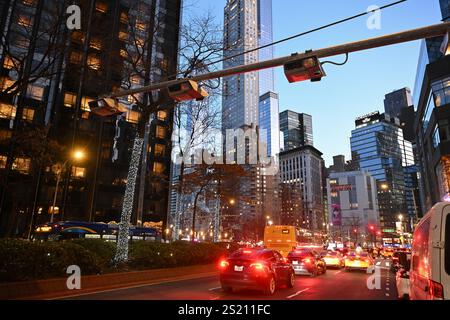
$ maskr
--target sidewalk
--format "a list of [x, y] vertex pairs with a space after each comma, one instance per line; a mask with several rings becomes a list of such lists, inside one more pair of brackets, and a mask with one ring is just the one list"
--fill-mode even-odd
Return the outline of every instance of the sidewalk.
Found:
[[198, 266], [193, 266], [168, 269], [160, 269], [121, 273], [114, 273], [102, 275], [85, 276], [81, 276], [81, 290], [68, 290], [66, 284], [67, 278], [53, 279], [0, 284], [0, 300], [36, 300], [55, 299], [98, 292], [131, 287], [135, 287], [161, 283], [188, 280], [214, 276], [218, 275], [215, 265], [202, 265]]

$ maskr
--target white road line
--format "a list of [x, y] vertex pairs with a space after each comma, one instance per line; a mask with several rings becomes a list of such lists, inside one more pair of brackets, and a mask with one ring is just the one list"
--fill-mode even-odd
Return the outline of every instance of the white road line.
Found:
[[391, 295], [388, 293], [386, 293], [386, 296], [389, 297]]
[[221, 297], [216, 297], [209, 300], [213, 301], [221, 299], [219, 298]]
[[221, 287], [215, 287], [217, 288], [212, 288], [207, 291], [215, 291], [223, 288]]
[[336, 275], [342, 273], [342, 271], [339, 271], [334, 274]]
[[388, 287], [387, 286], [386, 291], [390, 291], [390, 288]]
[[306, 289], [300, 291], [292, 295], [287, 297], [287, 299], [291, 299], [309, 290], [310, 290], [310, 288], [306, 288]]

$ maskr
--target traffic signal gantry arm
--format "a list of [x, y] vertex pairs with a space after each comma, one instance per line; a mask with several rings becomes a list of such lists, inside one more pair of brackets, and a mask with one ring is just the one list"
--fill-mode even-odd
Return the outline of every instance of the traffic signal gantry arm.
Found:
[[279, 67], [303, 59], [313, 57], [322, 58], [366, 50], [385, 46], [441, 36], [448, 34], [450, 29], [450, 22], [446, 22], [424, 27], [387, 35], [363, 40], [301, 53], [297, 53], [292, 55], [240, 66], [238, 66], [222, 70], [196, 75], [188, 79], [176, 79], [152, 84], [138, 88], [113, 93], [108, 97], [117, 98], [134, 94], [156, 91], [191, 81], [199, 82], [229, 76], [257, 71], [265, 69]]

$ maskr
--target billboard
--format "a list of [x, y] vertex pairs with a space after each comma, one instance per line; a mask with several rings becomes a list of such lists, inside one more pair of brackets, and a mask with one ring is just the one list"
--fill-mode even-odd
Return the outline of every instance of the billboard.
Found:
[[333, 204], [332, 207], [331, 219], [334, 226], [342, 226], [342, 213], [340, 205], [336, 204]]

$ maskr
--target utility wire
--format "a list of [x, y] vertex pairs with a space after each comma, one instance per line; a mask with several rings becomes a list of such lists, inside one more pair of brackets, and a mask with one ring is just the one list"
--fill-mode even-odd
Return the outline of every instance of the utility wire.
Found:
[[[217, 64], [217, 63], [224, 62], [236, 58], [246, 54], [261, 50], [275, 45], [295, 39], [318, 31], [356, 19], [363, 16], [395, 6], [407, 1], [409, 0], [400, 0], [395, 2], [388, 4], [376, 9], [370, 11], [366, 11], [350, 17], [333, 22], [323, 26], [312, 29], [268, 44], [252, 49], [243, 52], [227, 57], [202, 65], [202, 68]], [[183, 72], [180, 72], [173, 76], [183, 75]]]
[[335, 62], [331, 61], [325, 61], [321, 63], [323, 65], [328, 63], [331, 64], [338, 66], [342, 66], [346, 64], [348, 62], [349, 58], [349, 54], [347, 52], [346, 54], [345, 53], [346, 57], [346, 58], [344, 62], [340, 63]]

